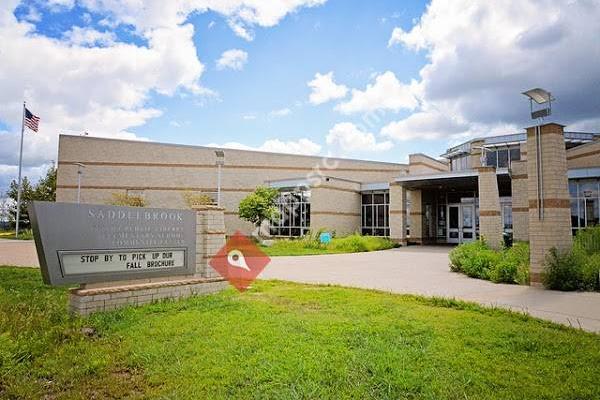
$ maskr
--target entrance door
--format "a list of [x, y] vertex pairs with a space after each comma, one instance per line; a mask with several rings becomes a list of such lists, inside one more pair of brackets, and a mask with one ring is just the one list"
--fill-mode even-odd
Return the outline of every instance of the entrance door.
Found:
[[448, 206], [448, 213], [447, 211], [448, 219], [448, 224], [447, 243], [460, 243], [461, 230], [460, 223], [460, 204], [452, 204]]
[[475, 239], [475, 221], [474, 204], [461, 204], [461, 239], [461, 243], [464, 242], [471, 241]]
[[473, 204], [450, 204], [448, 207], [448, 226], [447, 243], [461, 243], [474, 240], [476, 236], [475, 231], [475, 208]]

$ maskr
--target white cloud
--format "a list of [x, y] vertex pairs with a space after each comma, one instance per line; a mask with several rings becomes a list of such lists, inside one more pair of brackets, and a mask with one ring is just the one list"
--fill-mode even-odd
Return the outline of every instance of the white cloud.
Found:
[[281, 108], [283, 109], [274, 110], [269, 113], [270, 116], [273, 117], [281, 117], [289, 115], [292, 112], [290, 108]]
[[348, 91], [347, 87], [343, 85], [339, 85], [334, 82], [334, 75], [332, 71], [325, 74], [316, 73], [314, 79], [308, 82], [307, 85], [311, 88], [311, 92], [309, 98], [310, 103], [317, 105], [333, 100], [345, 97]]
[[242, 118], [245, 120], [256, 120], [256, 115], [252, 114], [247, 114], [242, 116]]
[[107, 31], [103, 32], [90, 28], [84, 28], [75, 26], [63, 35], [66, 41], [78, 46], [108, 46], [113, 44], [116, 40], [116, 35], [112, 32]]
[[247, 62], [248, 57], [248, 53], [242, 50], [238, 49], [231, 49], [222, 53], [221, 57], [219, 59], [216, 64], [218, 70], [228, 69], [237, 70], [242, 70], [244, 66]]
[[[13, 11], [20, 5], [20, 0], [5, 0], [0, 3], [0, 121], [9, 127], [8, 131], [0, 133], [0, 165], [14, 166], [18, 147], [21, 112], [20, 99], [25, 98], [30, 109], [41, 117], [40, 132], [34, 135], [27, 133], [24, 146], [24, 165], [28, 168], [37, 167], [56, 157], [58, 133], [66, 131], [88, 131], [91, 135], [140, 139], [129, 130], [163, 113], [147, 104], [152, 93], [169, 96], [178, 95], [193, 95], [192, 103], [202, 105], [206, 98], [219, 99], [215, 92], [202, 86], [200, 82], [204, 67], [197, 54], [193, 39], [195, 27], [186, 21], [192, 13], [214, 11], [250, 31], [256, 26], [265, 27], [274, 26], [287, 15], [301, 8], [323, 4], [323, 0], [295, 0], [283, 2], [257, 2], [253, 0], [231, 0], [224, 2], [205, 0], [194, 0], [142, 2], [137, 0], [79, 0], [76, 4], [84, 10], [83, 20], [91, 13], [97, 15], [105, 32], [87, 28], [74, 27], [57, 38], [43, 36], [31, 22], [17, 20]], [[143, 45], [119, 42], [111, 31], [124, 24], [143, 40]], [[38, 5], [52, 12], [62, 12], [75, 6], [75, 0], [52, 0]], [[38, 18], [32, 14], [29, 18], [34, 23]]]
[[377, 142], [374, 134], [369, 132], [365, 132], [352, 123], [348, 122], [336, 123], [325, 138], [328, 145], [339, 145], [342, 150], [346, 152], [367, 151], [385, 151], [391, 149], [394, 144], [390, 141]]
[[468, 125], [450, 118], [443, 114], [435, 112], [427, 112], [423, 111], [414, 113], [404, 119], [390, 123], [381, 129], [381, 135], [400, 141], [417, 140], [427, 140], [438, 139], [447, 136], [467, 133], [469, 129]]
[[562, 0], [484, 1], [462, 0], [451, 1], [433, 0], [411, 30], [394, 29], [389, 41], [390, 46], [401, 45], [408, 49], [424, 52], [428, 62], [420, 71], [419, 96], [424, 114], [400, 121], [385, 128], [385, 133], [398, 138], [419, 137], [419, 128], [431, 136], [442, 137], [455, 134], [456, 125], [439, 123], [441, 113], [448, 119], [462, 122], [472, 134], [488, 134], [503, 126], [523, 127], [530, 124], [527, 100], [519, 93], [533, 87], [545, 87], [558, 99], [553, 109], [553, 120], [575, 127], [596, 127], [585, 122], [597, 118], [600, 107], [600, 86], [597, 81], [600, 68], [600, 23], [600, 3], [591, 0], [571, 1], [567, 4]]
[[315, 155], [320, 153], [322, 146], [306, 138], [302, 138], [296, 141], [283, 141], [279, 139], [271, 139], [267, 140], [261, 145], [256, 147], [250, 146], [237, 142], [228, 142], [224, 144], [220, 144], [212, 143], [205, 146], [211, 147], [228, 148], [242, 150], [249, 150], [270, 152], [305, 155]]
[[351, 97], [349, 101], [337, 105], [335, 109], [345, 114], [361, 112], [368, 112], [376, 110], [390, 110], [397, 111], [403, 109], [413, 110], [419, 105], [415, 94], [417, 90], [417, 83], [413, 81], [409, 84], [404, 84], [397, 79], [394, 73], [390, 71], [387, 71], [382, 74], [376, 75], [373, 83], [368, 85], [364, 91], [353, 89]]

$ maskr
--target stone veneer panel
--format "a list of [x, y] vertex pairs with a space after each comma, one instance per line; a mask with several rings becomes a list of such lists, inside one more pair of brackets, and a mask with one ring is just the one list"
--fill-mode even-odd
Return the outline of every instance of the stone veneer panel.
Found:
[[502, 245], [502, 237], [503, 229], [500, 206], [499, 194], [496, 171], [494, 167], [478, 167], [478, 174], [479, 199], [480, 217], [480, 221], [479, 225], [480, 235], [492, 248], [499, 249]]
[[527, 143], [528, 161], [527, 165], [528, 185], [529, 211], [530, 270], [531, 285], [540, 285], [544, 260], [552, 246], [562, 251], [568, 250], [572, 243], [570, 213], [570, 198], [568, 190], [567, 165], [563, 129], [561, 125], [551, 123], [541, 126], [541, 163], [543, 191], [543, 213], [540, 219], [538, 207], [537, 182], [538, 177], [536, 165], [537, 153], [535, 127], [527, 128]]
[[410, 237], [408, 240], [409, 242], [414, 243], [422, 244], [423, 238], [422, 239], [423, 229], [423, 217], [422, 198], [422, 194], [421, 190], [410, 190], [409, 193], [411, 202], [410, 203], [411, 206], [409, 211], [410, 213]]

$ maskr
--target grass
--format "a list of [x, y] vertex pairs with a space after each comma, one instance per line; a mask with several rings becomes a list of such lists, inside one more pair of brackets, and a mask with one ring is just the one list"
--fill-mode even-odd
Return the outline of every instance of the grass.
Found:
[[[213, 295], [99, 314], [87, 319], [69, 317], [65, 312], [67, 293], [65, 288], [49, 288], [41, 284], [38, 269], [0, 268], [0, 398], [138, 398], [195, 399], [257, 398], [292, 399], [591, 399], [600, 398], [600, 337], [595, 335], [501, 310], [487, 309], [456, 301], [395, 295], [365, 290], [264, 281], [242, 294], [229, 290]], [[95, 334], [86, 336], [83, 327], [92, 328]]]
[[393, 248], [397, 245], [387, 238], [370, 236], [363, 236], [356, 234], [340, 237], [336, 237], [332, 238], [330, 243], [326, 245], [319, 242], [318, 233], [295, 239], [282, 239], [276, 240], [272, 246], [261, 246], [261, 248], [268, 256], [288, 256], [309, 255], [330, 254], [349, 253], [364, 252], [382, 250]]
[[[12, 230], [0, 230], [0, 239], [16, 239], [15, 237], [15, 233], [14, 229]], [[32, 240], [33, 238], [33, 234], [31, 229], [27, 229], [23, 231], [20, 231], [18, 239], [21, 240]]]

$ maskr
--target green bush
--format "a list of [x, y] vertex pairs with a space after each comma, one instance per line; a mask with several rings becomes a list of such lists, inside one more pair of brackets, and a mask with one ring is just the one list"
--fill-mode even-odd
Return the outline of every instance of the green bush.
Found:
[[333, 237], [328, 245], [320, 243], [320, 235], [324, 230], [317, 230], [297, 239], [279, 239], [271, 246], [262, 249], [270, 255], [291, 255], [339, 253], [350, 253], [383, 250], [396, 247], [396, 243], [387, 238], [370, 236], [362, 236], [358, 234], [354, 234], [342, 237]]
[[529, 245], [523, 242], [519, 242], [508, 248], [501, 251], [496, 251], [488, 247], [483, 240], [462, 244], [454, 248], [450, 253], [450, 267], [452, 271], [465, 273], [468, 276], [481, 279], [491, 280], [498, 283], [512, 283], [527, 284], [529, 277]]
[[560, 252], [555, 248], [551, 249], [545, 260], [545, 267], [542, 277], [543, 282], [546, 288], [565, 291], [582, 290], [600, 290], [600, 226], [580, 230], [574, 239], [572, 249], [566, 252]]

